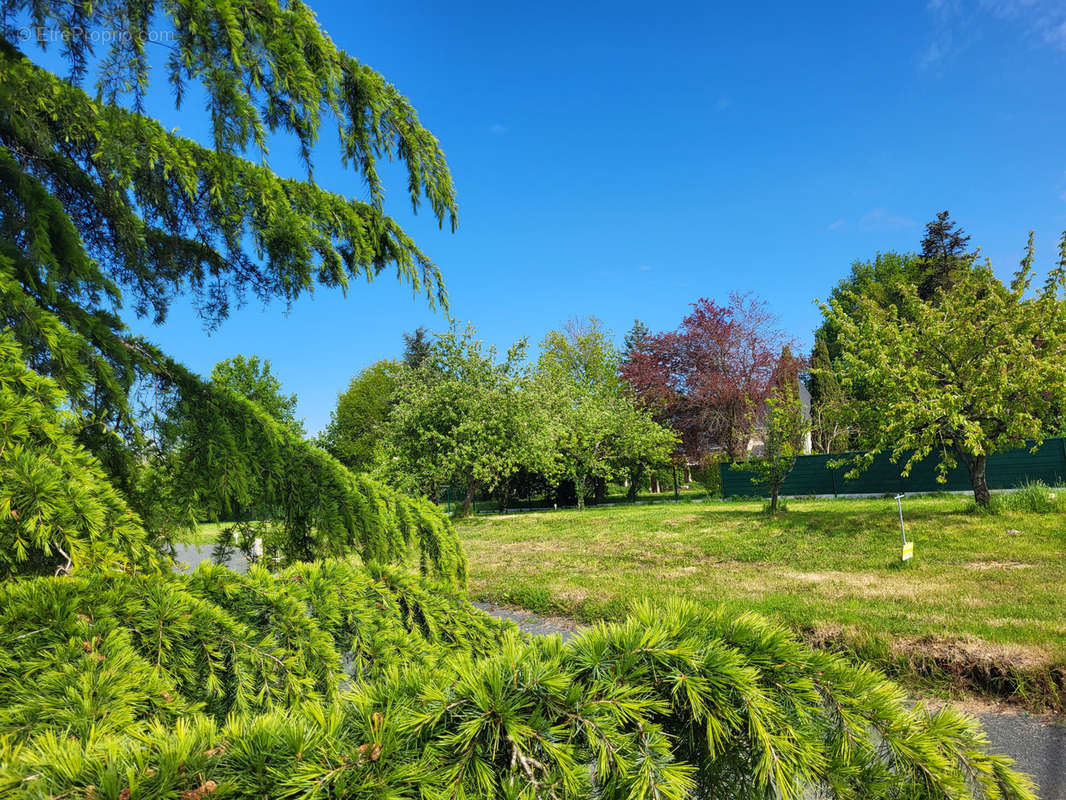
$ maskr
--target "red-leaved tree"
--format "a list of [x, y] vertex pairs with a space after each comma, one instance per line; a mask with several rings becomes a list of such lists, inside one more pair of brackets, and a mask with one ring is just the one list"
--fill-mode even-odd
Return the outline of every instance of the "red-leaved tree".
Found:
[[674, 427], [681, 435], [687, 456], [698, 458], [712, 449], [723, 448], [733, 460], [743, 457], [751, 433], [780, 368], [780, 355], [792, 342], [778, 326], [778, 320], [762, 299], [749, 294], [733, 293], [724, 306], [702, 297], [677, 330], [644, 337], [621, 366], [622, 375], [643, 403], [654, 410], [660, 420]]

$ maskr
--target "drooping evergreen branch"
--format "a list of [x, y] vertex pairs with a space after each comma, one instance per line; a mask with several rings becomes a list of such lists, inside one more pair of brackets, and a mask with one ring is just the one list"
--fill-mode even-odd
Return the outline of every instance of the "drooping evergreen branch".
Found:
[[434, 574], [463, 587], [466, 580], [466, 561], [455, 529], [440, 509], [425, 499], [408, 497], [364, 475], [353, 474], [326, 452], [304, 440], [247, 399], [184, 371], [172, 362], [166, 368], [180, 389], [180, 400], [174, 416], [177, 422], [172, 432], [176, 483], [203, 513], [225, 514], [236, 506], [258, 508], [278, 526], [264, 529], [264, 544], [291, 563], [358, 552], [365, 563], [404, 563], [416, 549], [422, 574]]
[[[357, 476], [241, 396], [200, 378], [168, 359], [146, 342], [132, 341], [129, 346], [177, 391], [177, 406], [157, 446], [164, 454], [160, 468], [168, 472], [160, 482], [172, 496], [172, 504], [202, 513], [219, 513], [235, 505], [260, 507], [275, 523], [266, 544], [289, 562], [358, 553], [366, 563], [404, 563], [417, 551], [421, 570], [462, 587], [466, 581], [466, 564], [457, 535], [444, 513], [426, 501], [405, 496], [366, 477]], [[55, 382], [27, 368], [11, 331], [0, 332], [0, 503], [0, 576], [78, 568], [147, 567], [157, 561], [155, 542], [105, 475], [97, 460], [75, 441], [83, 422], [62, 408], [67, 398]], [[41, 335], [61, 337], [68, 331], [46, 313], [41, 315]], [[163, 500], [155, 494], [144, 499], [146, 507]], [[5, 285], [0, 273], [0, 299]]]
[[[0, 790], [16, 788], [31, 795], [96, 792], [101, 796], [165, 797], [218, 790], [229, 796], [668, 798], [701, 797], [1030, 798], [1032, 786], [1002, 757], [989, 754], [976, 722], [951, 710], [930, 714], [908, 705], [902, 692], [878, 673], [810, 649], [791, 634], [755, 616], [731, 618], [681, 602], [664, 608], [642, 607], [626, 622], [585, 631], [564, 646], [558, 639], [531, 641], [496, 628], [469, 638], [433, 641], [397, 613], [403, 603], [418, 603], [421, 589], [382, 588], [383, 577], [331, 563], [295, 568], [273, 578], [263, 571], [244, 577], [208, 570], [189, 579], [175, 579], [167, 591], [201, 596], [256, 640], [277, 616], [280, 626], [314, 626], [341, 651], [350, 631], [360, 631], [353, 689], [337, 699], [262, 700], [263, 711], [232, 713], [223, 725], [187, 711], [181, 719], [121, 692], [87, 698], [87, 713], [107, 707], [137, 733], [87, 732], [55, 714], [35, 728], [24, 723], [26, 709], [15, 703], [0, 748]], [[100, 588], [71, 580], [39, 579], [6, 594], [0, 626], [6, 637], [25, 636], [27, 651], [17, 650], [10, 663], [34, 662], [42, 641], [62, 639], [67, 633], [41, 634], [41, 614], [58, 608], [32, 602], [35, 595], [74, 585], [81, 601]], [[164, 681], [183, 652], [154, 647], [152, 609], [113, 628], [114, 649], [166, 654], [160, 664]], [[283, 634], [260, 639], [294, 677], [309, 673]], [[0, 694], [27, 697], [40, 671], [19, 672], [0, 669]], [[450, 615], [468, 626], [474, 613], [460, 602], [430, 612], [445, 627]], [[109, 592], [142, 579], [118, 577], [107, 579]], [[47, 682], [39, 687], [47, 708], [57, 687]], [[99, 593], [105, 607], [118, 598]]]
[[23, 737], [45, 729], [74, 730], [85, 740], [107, 734], [133, 735], [152, 719], [168, 720], [197, 711], [223, 721], [228, 714], [294, 707], [307, 700], [335, 701], [340, 680], [368, 680], [402, 664], [439, 663], [447, 653], [467, 649], [480, 655], [490, 651], [505, 626], [478, 613], [450, 589], [384, 568], [361, 568], [340, 560], [298, 565], [275, 576], [257, 567], [245, 575], [207, 564], [190, 576], [90, 572], [76, 577], [0, 582], [0, 639], [6, 643], [0, 663], [0, 731]]
[[[117, 106], [94, 102], [83, 92], [36, 66], [0, 41], [0, 200], [4, 205], [0, 242], [19, 268], [11, 272], [24, 291], [111, 358], [122, 357], [109, 339], [88, 335], [86, 313], [113, 329], [119, 324], [113, 312], [121, 301], [121, 283], [141, 314], [151, 309], [159, 322], [176, 294], [191, 290], [207, 317], [216, 322], [227, 314], [232, 300], [250, 291], [262, 299], [292, 300], [316, 285], [345, 288], [353, 276], [371, 279], [389, 265], [431, 300], [446, 301], [438, 270], [378, 207], [327, 192], [310, 183], [283, 178], [232, 153], [209, 149], [169, 132], [153, 120]], [[411, 158], [419, 158], [418, 148], [412, 147]]]
[[[268, 134], [283, 133], [293, 136], [310, 169], [310, 153], [326, 123], [335, 122], [342, 155], [356, 166], [369, 187], [372, 204], [380, 209], [384, 194], [376, 161], [400, 159], [407, 167], [409, 196], [414, 207], [427, 198], [437, 220], [455, 225], [456, 206], [453, 185], [437, 138], [422, 126], [412, 105], [382, 76], [335, 46], [319, 25], [312, 10], [305, 3], [255, 0], [238, 4], [181, 0], [99, 0], [4, 0], [0, 5], [0, 32], [10, 40], [26, 24], [64, 35], [62, 49], [77, 84], [93, 69], [98, 77], [97, 88], [110, 106], [128, 97], [138, 109], [150, 78], [146, 46], [158, 41], [171, 52], [164, 71], [181, 105], [189, 82], [199, 83], [206, 95], [214, 149], [221, 153], [239, 153], [254, 147], [265, 153]], [[106, 34], [107, 51], [93, 53], [91, 33]]]
[[[379, 75], [333, 46], [305, 5], [264, 0], [236, 7], [225, 3], [33, 2], [5, 1], [0, 4], [0, 29], [9, 37], [25, 22], [62, 29], [74, 83], [39, 68], [0, 35], [0, 322], [10, 331], [32, 370], [55, 378], [79, 421], [70, 425], [77, 440], [99, 458], [114, 485], [144, 521], [154, 544], [164, 542], [202, 510], [254, 501], [280, 523], [285, 536], [273, 543], [291, 560], [358, 549], [367, 561], [400, 561], [417, 541], [425, 570], [463, 581], [462, 557], [448, 523], [434, 510], [349, 473], [306, 444], [277, 434], [253, 409], [217, 391], [129, 333], [119, 315], [124, 301], [162, 321], [174, 296], [190, 292], [212, 325], [246, 294], [289, 302], [317, 286], [346, 288], [352, 278], [372, 278], [389, 267], [432, 301], [446, 302], [438, 270], [387, 215], [376, 160], [397, 158], [406, 163], [411, 203], [427, 198], [438, 221], [455, 223], [455, 195], [439, 143], [419, 122], [412, 105]], [[147, 80], [146, 33], [164, 20], [171, 26], [174, 57], [166, 69], [180, 96], [186, 81], [199, 82], [207, 93], [214, 140], [209, 148], [169, 131], [141, 113], [138, 104]], [[355, 165], [369, 185], [369, 203], [322, 190], [313, 181], [279, 177], [264, 164], [266, 135], [292, 133], [307, 156], [329, 118], [337, 123], [342, 157]], [[83, 33], [99, 27], [122, 33], [106, 53], [93, 55]], [[78, 85], [90, 68], [100, 70], [96, 100]], [[254, 441], [272, 459], [257, 464], [258, 453], [236, 451]], [[137, 408], [133, 399], [146, 390], [155, 405]], [[245, 158], [249, 147], [263, 150], [261, 165]]]

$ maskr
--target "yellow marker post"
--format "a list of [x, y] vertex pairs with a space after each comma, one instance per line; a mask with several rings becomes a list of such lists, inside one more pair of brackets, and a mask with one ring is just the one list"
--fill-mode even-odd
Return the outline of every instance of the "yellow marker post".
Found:
[[899, 493], [895, 498], [898, 506], [902, 541], [902, 550], [901, 561], [905, 562], [913, 558], [913, 542], [908, 542], [906, 536], [902, 511], [902, 505], [901, 501], [904, 495]]

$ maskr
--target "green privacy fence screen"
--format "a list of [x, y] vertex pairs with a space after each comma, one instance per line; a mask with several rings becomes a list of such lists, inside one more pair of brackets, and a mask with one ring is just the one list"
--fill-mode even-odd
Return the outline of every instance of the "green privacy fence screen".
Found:
[[[933, 454], [914, 466], [909, 477], [900, 477], [901, 464], [892, 464], [888, 454], [879, 454], [869, 468], [852, 480], [844, 480], [847, 467], [827, 468], [827, 462], [840, 459], [841, 455], [812, 455], [799, 457], [795, 467], [782, 486], [781, 494], [797, 496], [812, 495], [911, 493], [964, 490], [972, 489], [966, 468], [960, 465], [948, 474], [946, 484], [938, 483], [936, 469], [938, 458]], [[988, 486], [993, 489], [1013, 488], [1028, 481], [1040, 480], [1051, 486], [1066, 484], [1066, 438], [1049, 438], [1034, 453], [1027, 449], [1020, 449], [989, 456], [987, 464]], [[767, 491], [751, 483], [751, 474], [731, 469], [727, 463], [721, 466], [723, 496], [767, 496]]]

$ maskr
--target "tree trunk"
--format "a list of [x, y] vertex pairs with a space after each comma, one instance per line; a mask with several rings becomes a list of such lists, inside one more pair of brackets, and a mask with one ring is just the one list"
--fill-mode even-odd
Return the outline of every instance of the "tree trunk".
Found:
[[629, 472], [629, 485], [627, 489], [627, 499], [635, 502], [637, 499], [643, 471], [643, 465], [638, 463], [631, 466]]
[[771, 490], [771, 497], [770, 510], [771, 514], [776, 513], [777, 509], [778, 500], [779, 494], [779, 486], [774, 485]]
[[750, 431], [746, 430], [742, 425], [738, 425], [735, 421], [730, 421], [726, 429], [726, 450], [730, 461], [735, 462], [742, 460], [747, 455], [749, 442], [751, 438]]
[[968, 456], [966, 462], [973, 488], [975, 501], [978, 506], [987, 506], [991, 498], [986, 476], [986, 455]]
[[654, 494], [660, 494], [660, 487], [657, 474], [653, 472], [650, 477], [650, 491]]
[[461, 512], [461, 517], [469, 516], [475, 491], [475, 483], [472, 479], [468, 481], [467, 491], [464, 500]]
[[577, 506], [579, 510], [583, 510], [585, 507], [585, 476], [581, 473], [577, 473], [575, 476], [575, 487], [577, 502]]

